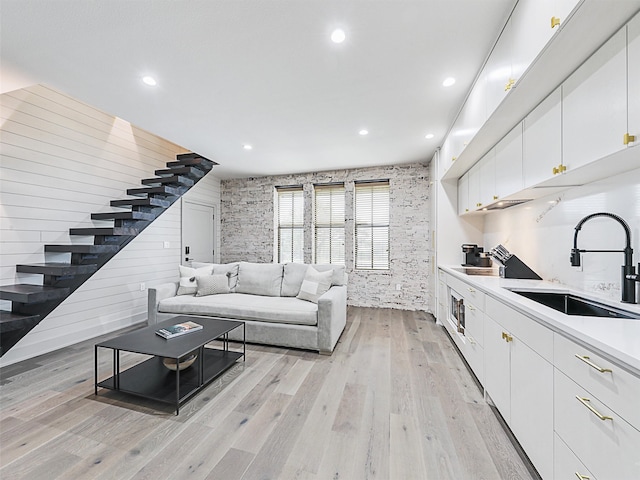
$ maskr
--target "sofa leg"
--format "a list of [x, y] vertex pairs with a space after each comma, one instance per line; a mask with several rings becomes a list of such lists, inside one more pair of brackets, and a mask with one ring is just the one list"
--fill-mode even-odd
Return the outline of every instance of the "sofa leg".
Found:
[[319, 354], [322, 355], [327, 356], [331, 356], [333, 352], [331, 351], [319, 351]]

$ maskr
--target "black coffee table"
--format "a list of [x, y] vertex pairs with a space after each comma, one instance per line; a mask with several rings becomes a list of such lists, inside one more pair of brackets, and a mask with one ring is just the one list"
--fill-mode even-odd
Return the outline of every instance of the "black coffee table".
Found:
[[[244, 322], [203, 317], [177, 316], [167, 321], [132, 332], [95, 345], [95, 395], [100, 387], [123, 392], [175, 405], [177, 416], [181, 404], [196, 394], [240, 359], [245, 358], [246, 348], [245, 342], [246, 338]], [[167, 340], [157, 335], [155, 330], [187, 321], [193, 321], [203, 326], [203, 329]], [[98, 347], [111, 349], [113, 353], [113, 376], [98, 383]], [[120, 372], [120, 351], [149, 355], [153, 357]], [[163, 363], [163, 358], [173, 359], [177, 363], [195, 351], [198, 355], [196, 361], [189, 367], [183, 370], [169, 370]], [[229, 350], [229, 331], [243, 327], [242, 352]], [[221, 348], [205, 347], [205, 345], [216, 340], [222, 341]]]

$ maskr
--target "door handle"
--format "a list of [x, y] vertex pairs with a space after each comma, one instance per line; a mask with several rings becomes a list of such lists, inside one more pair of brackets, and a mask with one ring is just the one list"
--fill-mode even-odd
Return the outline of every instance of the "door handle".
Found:
[[187, 256], [190, 252], [190, 248], [189, 246], [185, 246], [185, 253]]

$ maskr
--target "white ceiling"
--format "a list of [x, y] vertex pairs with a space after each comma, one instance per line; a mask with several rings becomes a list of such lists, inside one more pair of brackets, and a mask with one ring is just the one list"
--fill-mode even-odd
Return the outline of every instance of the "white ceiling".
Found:
[[[516, 0], [99, 0], [0, 0], [0, 48], [4, 86], [16, 81], [44, 83], [218, 162], [215, 175], [224, 178], [268, 175], [429, 161], [454, 119], [474, 79], [514, 5]], [[343, 44], [334, 44], [329, 39], [332, 29], [343, 28], [348, 36]], [[159, 85], [150, 89], [141, 83], [142, 75], [155, 75]], [[453, 76], [458, 82], [448, 89], [441, 85], [444, 77]], [[363, 137], [357, 133], [365, 127], [371, 133]], [[253, 150], [243, 150], [243, 144], [252, 144]], [[432, 140], [425, 139], [427, 133], [436, 135]]]

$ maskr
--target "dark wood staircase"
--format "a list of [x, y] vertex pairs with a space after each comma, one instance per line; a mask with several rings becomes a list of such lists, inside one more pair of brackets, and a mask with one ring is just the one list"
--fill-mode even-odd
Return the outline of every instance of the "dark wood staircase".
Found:
[[41, 274], [43, 278], [41, 285], [21, 284], [0, 286], [0, 299], [11, 301], [11, 310], [0, 310], [0, 358], [4, 354], [87, 280], [213, 168], [216, 163], [194, 153], [178, 154], [176, 160], [167, 163], [167, 168], [154, 171], [157, 177], [141, 180], [144, 187], [128, 189], [127, 194], [136, 198], [110, 201], [112, 207], [129, 209], [103, 213], [91, 213], [92, 220], [113, 220], [113, 227], [83, 228], [70, 228], [70, 236], [94, 236], [94, 244], [44, 245], [44, 252], [70, 253], [70, 263], [41, 263], [15, 266], [18, 273]]

